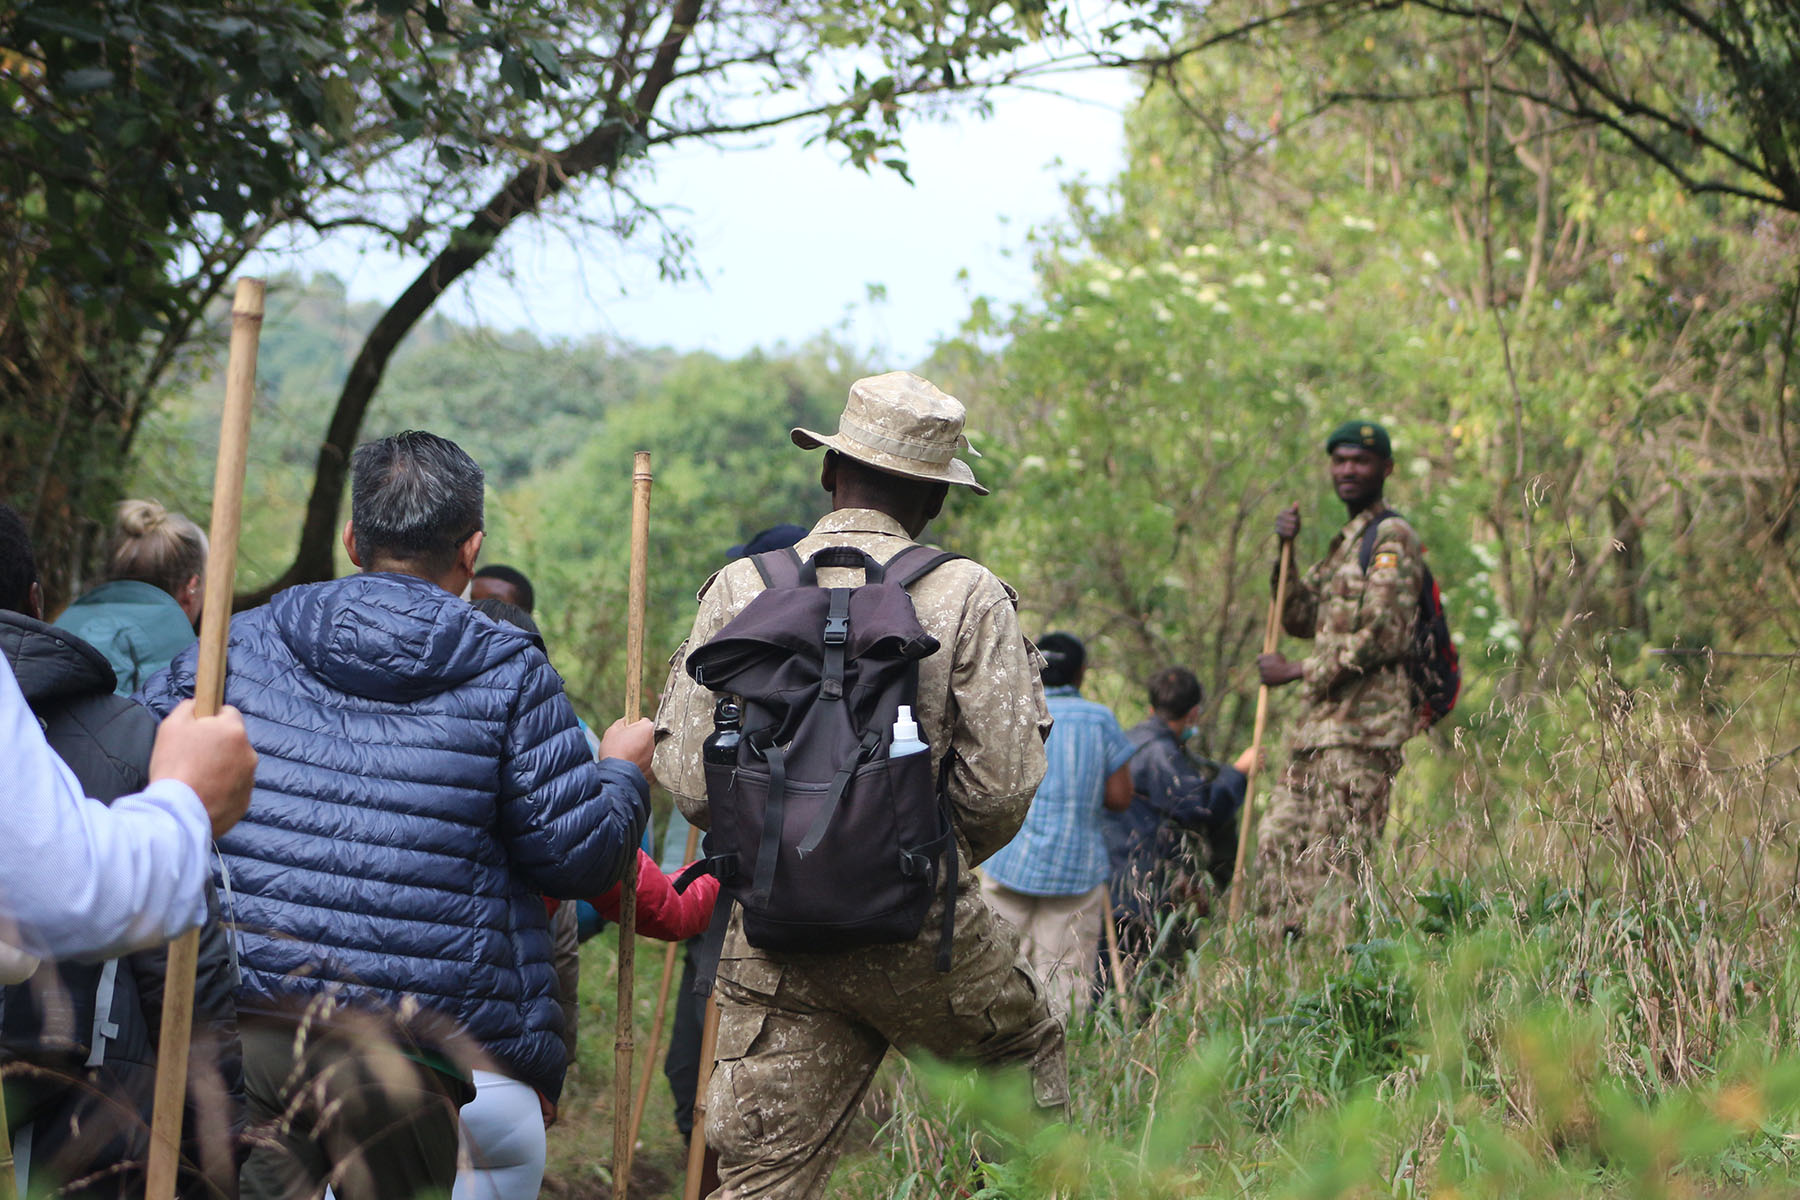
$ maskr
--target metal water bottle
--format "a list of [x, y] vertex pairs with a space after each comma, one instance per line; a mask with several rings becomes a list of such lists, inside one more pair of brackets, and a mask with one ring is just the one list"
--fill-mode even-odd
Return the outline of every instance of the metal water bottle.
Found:
[[742, 711], [737, 699], [730, 695], [722, 695], [715, 701], [714, 732], [706, 738], [703, 744], [703, 759], [705, 763], [733, 767], [737, 765], [741, 731]]

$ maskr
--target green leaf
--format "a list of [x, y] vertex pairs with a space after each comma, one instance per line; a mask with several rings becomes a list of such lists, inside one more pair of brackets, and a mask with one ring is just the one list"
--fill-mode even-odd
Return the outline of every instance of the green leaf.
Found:
[[83, 42], [100, 43], [107, 39], [107, 31], [98, 24], [80, 17], [47, 8], [31, 8], [21, 13], [19, 19], [22, 24], [42, 31], [64, 35]]
[[58, 81], [59, 90], [71, 94], [83, 94], [111, 87], [115, 79], [114, 72], [107, 68], [91, 67], [68, 71], [61, 75]]
[[563, 80], [563, 66], [557, 48], [547, 40], [539, 38], [527, 38], [525, 44], [532, 57], [549, 77], [559, 82]]
[[510, 90], [519, 95], [528, 98], [528, 72], [519, 58], [510, 52], [506, 52], [502, 54], [499, 70], [500, 78]]
[[385, 90], [399, 113], [404, 116], [416, 114], [425, 108], [428, 98], [427, 92], [416, 84], [405, 81], [396, 81], [387, 85]]

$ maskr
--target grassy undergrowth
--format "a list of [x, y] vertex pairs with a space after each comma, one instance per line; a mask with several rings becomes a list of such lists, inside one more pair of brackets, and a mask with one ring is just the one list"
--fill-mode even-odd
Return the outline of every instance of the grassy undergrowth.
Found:
[[[1758, 733], [1739, 710], [1699, 707], [1595, 673], [1554, 704], [1538, 703], [1461, 745], [1416, 746], [1388, 840], [1357, 887], [1301, 941], [1281, 944], [1250, 929], [1208, 925], [1182, 962], [1137, 986], [1130, 1023], [1110, 999], [1070, 1034], [1073, 1101], [1065, 1124], [1044, 1124], [1022, 1079], [927, 1064], [890, 1070], [881, 1086], [886, 1125], [838, 1171], [833, 1194], [870, 1200], [970, 1195], [986, 1198], [1263, 1196], [1286, 1197], [1790, 1196], [1800, 1192], [1800, 948], [1795, 929], [1800, 801], [1791, 755], [1768, 749], [1770, 735], [1791, 736], [1774, 704]], [[552, 1139], [559, 1172], [606, 1159], [607, 1071], [591, 1051], [611, 1044], [610, 1027], [589, 1023], [577, 1119]], [[678, 1154], [669, 1138], [647, 1144], [644, 1158], [679, 1179]], [[610, 946], [589, 945], [590, 979], [606, 982]], [[668, 1126], [666, 1094], [659, 1081], [647, 1129]]]

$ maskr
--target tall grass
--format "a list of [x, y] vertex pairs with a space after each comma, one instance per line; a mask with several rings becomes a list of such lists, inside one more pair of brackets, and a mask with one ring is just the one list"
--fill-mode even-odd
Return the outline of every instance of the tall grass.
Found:
[[1108, 1005], [1070, 1035], [1075, 1096], [1065, 1124], [1045, 1125], [1016, 1081], [978, 1079], [948, 1065], [913, 1069], [885, 1138], [840, 1174], [843, 1196], [1127, 1197], [1222, 1196], [1776, 1196], [1800, 1191], [1800, 948], [1793, 931], [1800, 803], [1791, 755], [1769, 739], [1787, 732], [1786, 667], [1752, 683], [1758, 703], [1721, 704], [1716, 681], [1623, 680], [1608, 666], [1587, 669], [1557, 696], [1516, 702], [1478, 722], [1478, 736], [1411, 750], [1420, 774], [1403, 791], [1394, 829], [1354, 894], [1351, 923], [1283, 945], [1211, 925], [1177, 971], [1148, 982], [1132, 1028]]
[[[852, 1200], [1140, 1197], [1736, 1197], [1800, 1195], [1800, 940], [1795, 937], [1800, 797], [1789, 696], [1794, 664], [1734, 677], [1662, 673], [1598, 663], [1560, 682], [1556, 693], [1519, 699], [1409, 748], [1388, 836], [1352, 896], [1352, 919], [1284, 944], [1211, 922], [1173, 970], [1143, 976], [1130, 1028], [1109, 1001], [1070, 1032], [1072, 1103], [1065, 1122], [1047, 1125], [1019, 1076], [971, 1074], [951, 1065], [889, 1063], [872, 1109], [885, 1124], [839, 1170], [832, 1193]], [[590, 1054], [552, 1138], [553, 1182], [561, 1195], [604, 1194], [607, 999], [612, 940], [600, 938], [585, 951]], [[659, 1083], [640, 1160], [678, 1181], [679, 1163]], [[675, 1181], [636, 1194], [679, 1195]]]

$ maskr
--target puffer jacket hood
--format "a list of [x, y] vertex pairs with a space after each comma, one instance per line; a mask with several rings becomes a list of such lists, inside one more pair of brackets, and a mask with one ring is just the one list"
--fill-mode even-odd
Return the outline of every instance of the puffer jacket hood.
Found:
[[[435, 1037], [444, 1017], [480, 1044], [505, 1072], [554, 1098], [560, 1089], [565, 1059], [543, 896], [576, 897], [602, 893], [619, 878], [648, 818], [648, 784], [635, 766], [614, 759], [596, 763], [555, 670], [524, 632], [492, 621], [435, 584], [403, 574], [368, 574], [295, 588], [232, 620], [224, 699], [240, 710], [259, 759], [250, 810], [218, 843], [243, 975], [240, 1010], [289, 1018], [320, 1002], [401, 1017], [421, 1036]], [[193, 694], [197, 651], [191, 647], [146, 686], [141, 698], [161, 714]]]
[[369, 573], [327, 583], [292, 588], [277, 595], [269, 605], [277, 631], [297, 660], [335, 691], [370, 699], [405, 703], [454, 690], [524, 652], [533, 642], [524, 631], [492, 620], [431, 582], [403, 574]]
[[93, 694], [113, 692], [117, 675], [105, 657], [89, 644], [65, 631], [17, 612], [0, 611], [0, 651], [8, 658], [26, 700], [34, 709], [56, 701]]

